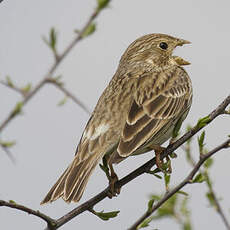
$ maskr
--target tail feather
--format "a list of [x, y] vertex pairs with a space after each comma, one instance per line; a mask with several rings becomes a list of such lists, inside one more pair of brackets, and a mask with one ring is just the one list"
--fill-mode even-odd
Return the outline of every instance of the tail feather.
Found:
[[79, 178], [78, 182], [74, 188], [68, 199], [65, 201], [69, 202], [74, 201], [74, 202], [78, 202], [81, 198], [82, 196], [88, 181], [90, 176], [92, 173], [98, 162], [99, 161], [95, 161], [94, 164], [89, 167], [88, 170], [85, 168], [84, 172], [83, 172], [81, 177]]
[[42, 205], [56, 200], [62, 196], [63, 194], [64, 188], [64, 184], [67, 174], [67, 172], [69, 168], [67, 168], [62, 175], [58, 180], [53, 186], [50, 190], [46, 196], [42, 201], [40, 204]]
[[92, 155], [88, 157], [88, 158], [81, 162], [82, 163], [76, 166], [78, 167], [73, 167], [69, 173], [68, 172], [68, 176], [66, 179], [64, 196], [64, 200], [68, 202], [71, 202], [73, 199], [74, 196], [76, 201], [80, 200], [81, 196], [80, 195], [81, 191], [83, 193], [85, 186], [83, 187], [80, 185], [83, 183], [87, 183], [90, 175], [93, 170], [97, 164], [99, 162], [98, 161], [95, 157], [95, 155]]
[[98, 157], [92, 156], [92, 155], [87, 158], [79, 162], [79, 159], [76, 157], [69, 167], [65, 170], [61, 177], [58, 180], [53, 186], [48, 193], [41, 203], [42, 204], [49, 203], [54, 201], [61, 197], [68, 203], [72, 201], [76, 202], [79, 201], [82, 196], [90, 176], [95, 168], [99, 160]]

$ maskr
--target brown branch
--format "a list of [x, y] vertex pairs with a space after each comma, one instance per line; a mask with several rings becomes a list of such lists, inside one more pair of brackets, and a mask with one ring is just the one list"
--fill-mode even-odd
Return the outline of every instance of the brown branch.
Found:
[[59, 90], [63, 92], [66, 96], [70, 98], [79, 106], [86, 112], [90, 115], [91, 113], [90, 111], [85, 104], [84, 104], [75, 96], [61, 84], [54, 79], [52, 78], [48, 78], [47, 81], [47, 83], [50, 83], [57, 87]]
[[[206, 170], [199, 169], [200, 173], [206, 178], [205, 181], [206, 184], [213, 199], [214, 205], [218, 214], [219, 214], [223, 221], [226, 227], [226, 229], [230, 230], [230, 225], [226, 217], [218, 200], [216, 193], [213, 188], [210, 181], [211, 181], [209, 174], [206, 168]], [[187, 141], [186, 146], [187, 147], [182, 146], [183, 150], [187, 153], [188, 160], [192, 167], [195, 167], [196, 163], [192, 156], [191, 155], [191, 151], [190, 142], [188, 143]], [[227, 113], [222, 113], [225, 114]]]
[[[95, 205], [107, 197], [109, 192], [109, 187], [108, 187], [95, 196], [71, 211], [60, 218], [56, 220], [53, 219], [47, 216], [42, 214], [41, 218], [47, 222], [47, 220], [51, 220], [52, 224], [48, 224], [47, 229], [51, 230], [55, 230], [59, 228], [66, 223], [83, 212], [91, 210]], [[161, 155], [161, 160], [167, 156], [184, 143], [194, 135], [200, 130], [210, 123], [218, 116], [222, 114], [225, 109], [230, 103], [230, 94], [214, 111], [209, 114], [209, 119], [202, 127], [197, 125], [190, 130], [186, 133], [179, 139], [164, 150]], [[120, 188], [142, 174], [146, 173], [156, 164], [155, 158], [153, 158], [132, 172], [115, 183], [115, 189]], [[201, 165], [206, 159], [212, 155], [218, 150], [217, 148], [205, 155], [200, 160], [197, 165], [198, 170]], [[11, 206], [7, 205], [3, 205], [8, 207], [17, 208], [12, 203]], [[30, 209], [31, 213], [36, 215], [36, 211]], [[196, 172], [193, 170], [190, 175], [194, 176]], [[227, 141], [221, 146], [226, 146]], [[29, 209], [25, 209], [24, 209], [16, 208], [25, 211]], [[174, 188], [169, 194], [175, 190]], [[230, 142], [228, 139], [228, 146]], [[48, 219], [47, 218], [44, 217], [48, 217]], [[4, 202], [6, 201], [1, 201]], [[0, 205], [1, 207], [1, 202]], [[7, 203], [2, 203], [5, 204]]]
[[44, 214], [39, 211], [36, 211], [27, 207], [16, 203], [12, 201], [8, 202], [4, 201], [5, 200], [0, 200], [0, 207], [4, 207], [3, 206], [19, 210], [27, 213], [38, 217], [45, 221], [49, 227], [49, 229], [53, 229], [53, 227], [55, 224], [55, 220], [54, 220], [48, 216]]
[[1, 84], [15, 91], [20, 94], [24, 97], [25, 96], [25, 92], [18, 87], [13, 85], [11, 85], [4, 81], [0, 80], [0, 84]]
[[195, 175], [199, 170], [202, 164], [210, 157], [219, 151], [225, 148], [229, 148], [230, 146], [230, 139], [229, 139], [223, 143], [212, 150], [206, 154], [203, 154], [198, 162], [197, 162], [192, 170], [186, 178], [178, 185], [173, 189], [167, 193], [165, 195], [161, 200], [157, 202], [157, 204], [153, 206], [151, 211], [146, 211], [146, 213], [139, 218], [128, 230], [136, 230], [139, 225], [147, 218], [150, 216], [160, 207], [171, 197], [185, 186], [188, 184], [192, 183], [193, 178]]
[[[22, 101], [22, 105], [24, 106], [43, 86], [47, 83], [47, 79], [51, 78], [57, 68], [64, 59], [76, 45], [76, 44], [84, 38], [84, 35], [88, 27], [95, 19], [100, 13], [102, 9], [99, 9], [97, 6], [94, 11], [84, 26], [78, 33], [76, 37], [70, 43], [65, 49], [62, 54], [58, 55], [58, 59], [55, 59], [55, 61], [53, 65], [52, 65], [50, 69], [41, 81], [35, 86], [33, 90], [32, 90], [26, 95]], [[2, 132], [2, 130], [19, 114], [12, 116], [12, 112], [10, 112], [10, 113], [0, 126], [0, 132]]]
[[225, 225], [227, 230], [230, 230], [230, 225], [225, 215], [219, 202], [215, 192], [212, 187], [209, 187], [209, 190], [212, 196], [213, 200], [215, 204], [216, 209], [218, 213], [222, 219]]

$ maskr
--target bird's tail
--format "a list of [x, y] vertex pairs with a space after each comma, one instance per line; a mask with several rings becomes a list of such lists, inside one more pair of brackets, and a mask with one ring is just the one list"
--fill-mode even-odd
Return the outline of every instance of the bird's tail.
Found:
[[93, 154], [81, 161], [78, 160], [80, 159], [76, 156], [72, 163], [70, 165], [54, 185], [41, 203], [42, 204], [49, 203], [56, 200], [61, 197], [68, 203], [72, 201], [74, 202], [78, 202], [82, 196], [90, 176], [95, 168], [97, 164], [100, 159]]

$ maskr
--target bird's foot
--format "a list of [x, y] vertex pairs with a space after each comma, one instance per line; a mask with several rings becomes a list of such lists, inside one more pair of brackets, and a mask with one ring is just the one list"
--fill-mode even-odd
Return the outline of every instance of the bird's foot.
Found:
[[111, 198], [118, 195], [119, 193], [120, 195], [120, 188], [117, 188], [115, 185], [118, 180], [118, 177], [113, 168], [112, 163], [109, 163], [110, 173], [109, 178], [108, 176], [109, 182], [109, 190], [108, 197]]
[[155, 149], [156, 160], [156, 164], [159, 170], [160, 170], [164, 173], [171, 174], [172, 172], [171, 161], [169, 157], [167, 155], [166, 159], [165, 157], [166, 161], [165, 163], [164, 160], [161, 160], [161, 153], [166, 149], [163, 147], [158, 147], [158, 149]]
[[118, 178], [116, 174], [115, 173], [111, 173], [110, 177], [109, 178], [109, 191], [108, 196], [111, 200], [111, 198], [118, 195], [119, 193], [120, 195], [120, 188], [116, 188], [116, 186], [115, 185], [118, 180]]

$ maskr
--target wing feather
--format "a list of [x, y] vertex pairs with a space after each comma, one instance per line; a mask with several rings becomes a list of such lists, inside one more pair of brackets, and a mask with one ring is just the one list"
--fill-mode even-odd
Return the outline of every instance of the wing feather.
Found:
[[[154, 73], [149, 73], [149, 76], [144, 75], [145, 79], [148, 77], [148, 81], [143, 81], [141, 86], [139, 80], [139, 88], [133, 99], [127, 118], [126, 123], [122, 131], [121, 138], [117, 150], [119, 155], [123, 157], [127, 157], [155, 136], [165, 127], [168, 129], [170, 127], [169, 123], [177, 118], [180, 119], [180, 114], [184, 112], [189, 108], [186, 102], [191, 90], [187, 87], [190, 80], [189, 79], [186, 72], [180, 68], [176, 68], [175, 71], [170, 71], [167, 73], [161, 73], [161, 79], [155, 80]], [[152, 88], [148, 87], [151, 83], [152, 78], [154, 83]], [[159, 76], [158, 72], [157, 76]]]

